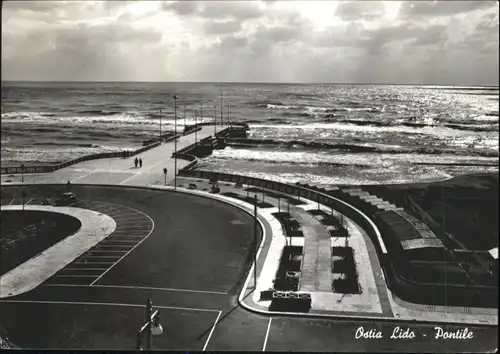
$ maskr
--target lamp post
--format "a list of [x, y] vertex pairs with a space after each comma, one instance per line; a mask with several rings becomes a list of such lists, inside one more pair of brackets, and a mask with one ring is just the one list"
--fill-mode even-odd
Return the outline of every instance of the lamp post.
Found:
[[256, 290], [257, 276], [257, 232], [258, 228], [257, 211], [257, 196], [255, 193], [254, 198], [254, 291]]
[[174, 188], [176, 191], [177, 183], [177, 122], [176, 105], [176, 101], [178, 97], [175, 95], [173, 96], [174, 102]]
[[232, 128], [232, 125], [230, 119], [230, 112], [229, 114], [230, 110], [229, 112], [230, 108], [230, 104], [228, 104], [226, 105], [227, 109], [227, 115], [226, 120]]
[[137, 350], [143, 350], [142, 345], [142, 340], [141, 336], [145, 330], [146, 332], [146, 350], [151, 350], [152, 342], [152, 336], [158, 336], [163, 334], [163, 329], [160, 323], [160, 315], [159, 310], [154, 310], [151, 299], [149, 297], [146, 306], [146, 321], [139, 331], [137, 333]]
[[203, 102], [200, 102], [200, 123], [203, 123]]
[[25, 199], [27, 195], [26, 194], [26, 190], [25, 192], [24, 187], [22, 187], [21, 191], [22, 205], [22, 209], [24, 212], [25, 208]]
[[187, 128], [186, 122], [185, 107], [185, 105], [183, 105], [183, 111], [184, 125], [184, 129], [186, 132], [186, 126]]
[[195, 144], [197, 147], [197, 128], [196, 130], [197, 126], [197, 112], [195, 109], [194, 113], [195, 117]]
[[214, 138], [216, 135], [216, 117], [217, 119], [216, 110], [216, 105], [214, 105]]
[[162, 139], [162, 112], [160, 109], [160, 121], [159, 134], [160, 142]]

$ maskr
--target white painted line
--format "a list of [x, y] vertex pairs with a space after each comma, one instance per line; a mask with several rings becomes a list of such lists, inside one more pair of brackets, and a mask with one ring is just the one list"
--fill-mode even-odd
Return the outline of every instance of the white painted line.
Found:
[[207, 347], [212, 335], [217, 324], [221, 315], [222, 311], [219, 311], [219, 313], [213, 325], [206, 342], [202, 350], [203, 351], [205, 351]]
[[97, 248], [103, 247], [106, 248], [120, 247], [127, 248], [131, 247], [131, 245], [123, 244], [124, 245], [118, 244], [112, 244], [110, 245], [104, 244], [100, 245], [98, 245]]
[[110, 261], [112, 262], [101, 262], [97, 261], [99, 262], [75, 262], [72, 264], [112, 264], [115, 262]]
[[[137, 240], [131, 239], [133, 240], [123, 239], [119, 238], [121, 239], [113, 240], [106, 240], [106, 244], [111, 243], [109, 244], [120, 243], [126, 244], [126, 243], [130, 244], [134, 244], [137, 243]], [[137, 237], [137, 239], [142, 239], [145, 237]], [[103, 245], [105, 245], [104, 243]]]
[[27, 205], [35, 199], [33, 198], [30, 199], [24, 204]]
[[108, 268], [66, 268], [61, 271], [103, 271], [107, 269]]
[[[114, 303], [110, 303], [88, 302], [78, 302], [56, 301], [41, 301], [19, 300], [0, 300], [0, 302], [9, 303], [25, 303], [44, 304], [75, 305], [98, 306], [113, 306], [132, 307], [136, 307], [143, 308], [145, 304], [136, 304]], [[164, 306], [154, 305], [154, 308], [164, 309], [181, 310], [188, 311], [211, 312], [217, 312], [221, 313], [220, 310], [207, 309], [191, 308], [180, 307]]]
[[79, 278], [94, 278], [98, 276], [96, 275], [56, 275], [55, 278], [65, 278], [69, 277], [74, 278], [72, 277]]
[[111, 235], [109, 239], [105, 240], [108, 242], [112, 242], [111, 243], [116, 242], [120, 242], [131, 243], [133, 242], [136, 243], [138, 239], [139, 240], [143, 239], [146, 236], [137, 236], [117, 235]]
[[123, 218], [128, 220], [131, 219], [139, 218], [140, 219], [145, 219], [142, 215], [138, 215], [135, 213], [126, 213], [121, 211], [116, 214], [112, 216], [118, 218]]
[[272, 316], [269, 320], [268, 326], [267, 329], [265, 338], [262, 351], [265, 351], [266, 349], [266, 347], [267, 343], [270, 330], [272, 320]]
[[15, 200], [15, 198], [11, 200], [9, 204], [9, 205], [13, 205], [12, 204]]
[[[207, 291], [201, 290], [181, 289], [175, 288], [165, 288], [151, 287], [133, 286], [107, 285], [103, 284], [101, 285], [92, 285], [92, 287], [110, 288], [123, 289], [141, 290], [160, 291], [184, 292], [201, 293], [209, 294], [224, 295], [228, 294], [225, 292]], [[74, 284], [74, 285], [46, 284], [52, 286], [62, 286], [83, 287], [87, 287], [91, 285]]]
[[[121, 220], [113, 216], [113, 218], [119, 225], [120, 226], [132, 224], [132, 225], [137, 226], [145, 227], [150, 225], [149, 221], [146, 220], [130, 221], [130, 219], [123, 219]], [[123, 220], [128, 220], [126, 221], [121, 221]], [[143, 224], [145, 225], [140, 225]], [[128, 227], [130, 227], [129, 225]]]
[[[144, 226], [138, 225], [133, 225], [129, 226], [126, 226], [127, 229], [133, 229], [131, 228], [135, 229], [138, 228], [147, 230], [145, 229], [148, 229]], [[123, 225], [123, 224], [119, 224], [118, 227], [124, 226]], [[135, 230], [133, 231], [137, 231], [139, 230]]]
[[117, 258], [117, 256], [111, 256], [113, 255], [105, 256], [97, 256], [89, 255], [84, 257], [82, 257], [86, 259], [99, 258]]
[[[130, 213], [121, 209], [117, 208], [114, 208], [118, 210], [120, 210], [113, 215], [115, 217], [133, 218], [135, 217], [139, 218], [143, 218], [143, 216], [139, 215], [138, 215], [135, 213]], [[109, 209], [112, 210], [114, 210], [113, 209]]]
[[121, 250], [92, 250], [88, 252], [91, 254], [100, 253], [122, 253], [125, 251]]
[[79, 177], [75, 179], [71, 180], [71, 183], [73, 183], [90, 175], [94, 173], [94, 170], [92, 170], [92, 171]]
[[134, 210], [144, 215], [151, 220], [152, 226], [152, 227], [148, 234], [134, 246], [128, 251], [114, 264], [106, 271], [98, 277], [95, 281], [90, 284], [91, 285], [95, 284], [96, 282], [110, 270], [119, 262], [135, 249], [137, 247], [145, 240], [146, 240], [153, 231], [154, 229], [154, 221], [146, 214], [136, 209]]

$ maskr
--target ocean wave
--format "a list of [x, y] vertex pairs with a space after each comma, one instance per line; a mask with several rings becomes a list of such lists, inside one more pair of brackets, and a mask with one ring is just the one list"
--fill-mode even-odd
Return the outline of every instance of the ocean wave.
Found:
[[261, 149], [237, 148], [231, 148], [223, 150], [217, 150], [210, 156], [203, 160], [209, 163], [221, 165], [247, 163], [252, 163], [248, 166], [259, 166], [263, 163], [277, 166], [280, 165], [284, 166], [289, 165], [300, 167], [321, 167], [350, 166], [358, 168], [365, 168], [367, 167], [379, 169], [392, 168], [395, 166], [408, 165], [459, 165], [464, 166], [471, 165], [484, 166], [494, 168], [498, 168], [498, 158], [484, 157], [459, 156], [451, 154], [435, 154], [431, 155], [416, 153], [380, 154], [342, 152], [344, 153], [330, 153], [327, 151], [308, 151], [278, 150], [271, 148], [265, 150]]
[[[471, 126], [467, 129], [457, 127], [434, 124], [425, 124], [415, 123], [411, 126], [406, 126], [402, 124], [395, 125], [383, 123], [365, 124], [364, 121], [355, 121], [345, 122], [341, 121], [316, 122], [308, 124], [292, 125], [260, 124], [254, 124], [250, 125], [251, 131], [262, 130], [274, 130], [283, 132], [283, 129], [297, 129], [296, 135], [301, 136], [303, 131], [318, 130], [318, 136], [321, 130], [326, 131], [334, 131], [338, 132], [342, 131], [362, 133], [380, 134], [389, 133], [409, 134], [411, 135], [420, 134], [428, 136], [439, 136], [440, 138], [456, 136], [463, 134], [462, 131], [467, 130], [471, 133], [480, 129], [485, 132], [491, 132], [496, 131], [494, 125], [490, 128], [484, 127], [477, 127]], [[286, 134], [292, 134], [290, 132]]]
[[105, 116], [118, 115], [122, 113], [123, 112], [116, 111], [98, 110], [80, 110], [82, 111], [78, 111], [78, 113], [88, 115], [86, 114], [101, 116]]
[[484, 122], [492, 122], [497, 123], [499, 120], [499, 113], [497, 112], [490, 112], [483, 115], [479, 115], [471, 118], [475, 121]]
[[425, 155], [436, 155], [445, 154], [469, 156], [494, 157], [499, 157], [498, 151], [489, 149], [461, 150], [454, 148], [420, 147], [406, 147], [397, 145], [377, 144], [363, 144], [341, 143], [332, 143], [312, 141], [288, 140], [260, 139], [235, 139], [230, 141], [229, 146], [261, 146], [263, 145], [268, 147], [273, 146], [279, 149], [287, 148], [286, 149], [299, 147], [318, 151], [333, 150], [352, 153], [374, 153], [397, 154], [403, 153], [408, 154], [415, 153]]
[[68, 146], [73, 147], [94, 148], [101, 148], [102, 146], [97, 144], [87, 143], [82, 143], [62, 142], [36, 142], [31, 145], [38, 146], [52, 146], [61, 147]]

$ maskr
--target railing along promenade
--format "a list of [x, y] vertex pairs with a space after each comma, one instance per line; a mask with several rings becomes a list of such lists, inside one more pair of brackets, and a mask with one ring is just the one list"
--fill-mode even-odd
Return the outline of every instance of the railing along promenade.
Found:
[[68, 161], [54, 165], [32, 166], [25, 166], [1, 167], [1, 174], [10, 174], [33, 173], [49, 173], [73, 165], [86, 161], [110, 158], [127, 157], [134, 156], [161, 145], [162, 141], [167, 142], [171, 141], [183, 136], [202, 130], [202, 124], [198, 124], [192, 126], [184, 132], [180, 134], [174, 135], [170, 133], [162, 135], [160, 139], [156, 137], [157, 141], [141, 148], [134, 150], [114, 152], [109, 152], [87, 155]]

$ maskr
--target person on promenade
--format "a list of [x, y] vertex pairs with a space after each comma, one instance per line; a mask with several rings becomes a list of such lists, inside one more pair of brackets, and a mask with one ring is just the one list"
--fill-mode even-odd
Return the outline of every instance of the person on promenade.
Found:
[[135, 167], [136, 169], [138, 166], [139, 161], [137, 157], [136, 157], [134, 161]]
[[141, 157], [139, 160], [139, 167], [142, 168], [143, 162]]

